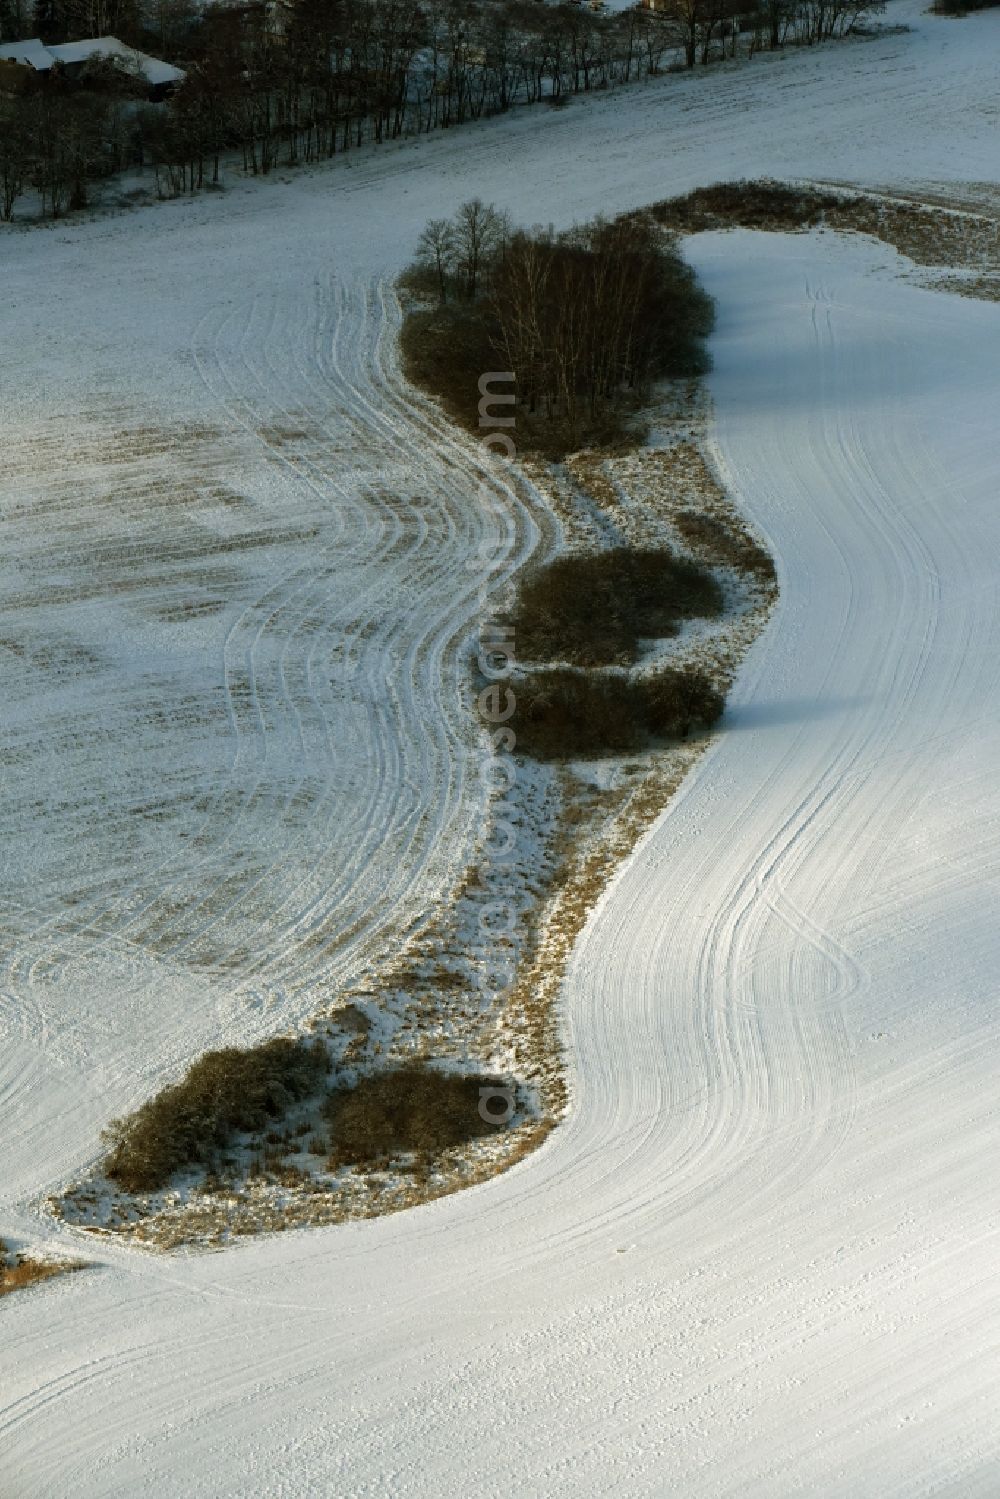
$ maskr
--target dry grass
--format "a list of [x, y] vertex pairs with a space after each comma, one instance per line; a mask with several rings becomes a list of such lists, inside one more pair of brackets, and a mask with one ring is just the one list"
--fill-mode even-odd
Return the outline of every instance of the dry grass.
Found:
[[918, 265], [967, 269], [979, 273], [975, 278], [935, 282], [944, 289], [996, 301], [1000, 274], [1000, 224], [995, 214], [976, 212], [903, 198], [892, 198], [875, 194], [824, 190], [762, 180], [720, 183], [656, 205], [651, 211], [656, 220], [680, 234], [730, 227], [787, 232], [802, 231], [822, 225], [842, 231], [866, 234], [884, 241]]
[[[590, 914], [613, 873], [663, 809], [709, 741], [705, 736], [634, 767], [637, 778], [631, 785], [600, 791], [583, 784], [569, 769], [562, 771], [564, 792], [563, 813], [555, 840], [557, 863], [538, 904], [531, 942], [504, 1009], [503, 1030], [519, 1072], [532, 1075], [538, 1087], [550, 1129], [566, 1108], [567, 1095], [559, 1020], [559, 1001], [570, 956]], [[544, 1133], [528, 1147], [536, 1149]]]
[[73, 1261], [55, 1261], [39, 1260], [23, 1254], [12, 1255], [6, 1245], [0, 1239], [0, 1298], [57, 1276], [84, 1268], [83, 1262]]
[[674, 524], [686, 543], [714, 562], [734, 567], [765, 582], [774, 582], [776, 575], [774, 562], [771, 556], [747, 531], [704, 511], [684, 510], [675, 513]]

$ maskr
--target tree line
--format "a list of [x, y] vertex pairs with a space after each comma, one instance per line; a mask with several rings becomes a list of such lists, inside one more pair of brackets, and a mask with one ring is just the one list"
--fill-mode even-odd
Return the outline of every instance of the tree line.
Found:
[[[119, 144], [120, 121], [105, 111], [98, 128], [104, 139], [96, 150], [85, 148], [84, 178], [119, 169], [121, 155], [155, 167], [161, 193], [189, 192], [218, 181], [222, 157], [233, 152], [249, 173], [267, 173], [277, 165], [316, 161], [373, 142], [430, 132], [505, 112], [516, 104], [562, 103], [575, 94], [622, 85], [678, 65], [693, 68], [713, 60], [842, 36], [883, 7], [883, 0], [657, 0], [656, 8], [607, 13], [580, 3], [547, 4], [542, 0], [282, 0], [198, 9], [190, 0], [161, 0], [140, 19], [133, 0], [39, 0], [29, 17], [21, 0], [0, 0], [0, 35], [39, 33], [48, 41], [109, 30], [184, 67], [187, 77], [164, 106], [130, 109], [124, 140]], [[37, 182], [41, 134], [80, 136], [79, 108], [71, 97], [78, 89], [57, 85], [46, 108], [0, 97], [0, 134], [10, 137], [6, 155], [19, 157], [7, 181]], [[49, 211], [59, 212], [74, 196], [47, 193]]]

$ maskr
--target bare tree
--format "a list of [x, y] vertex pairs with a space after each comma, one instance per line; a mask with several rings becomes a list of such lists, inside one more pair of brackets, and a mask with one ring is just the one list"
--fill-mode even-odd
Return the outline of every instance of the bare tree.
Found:
[[507, 217], [491, 205], [484, 204], [481, 199], [475, 198], [461, 205], [455, 217], [454, 226], [455, 258], [457, 268], [462, 278], [466, 297], [474, 301], [479, 292], [484, 265], [499, 251], [508, 232]]
[[443, 219], [430, 220], [418, 239], [418, 262], [432, 267], [438, 283], [440, 301], [444, 303], [447, 299], [448, 277], [454, 267], [457, 249], [457, 239], [455, 227], [449, 220]]
[[25, 106], [20, 99], [0, 96], [0, 212], [4, 221], [9, 222], [13, 215], [14, 205], [23, 192], [29, 165], [29, 134], [25, 117]]

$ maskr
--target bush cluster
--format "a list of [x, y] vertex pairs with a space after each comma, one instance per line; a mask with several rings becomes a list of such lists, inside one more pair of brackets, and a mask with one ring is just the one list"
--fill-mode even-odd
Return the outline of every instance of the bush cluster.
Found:
[[510, 620], [518, 656], [524, 661], [565, 661], [578, 666], [626, 665], [636, 661], [640, 638], [674, 636], [683, 619], [717, 617], [723, 609], [723, 597], [718, 583], [702, 565], [676, 556], [669, 548], [615, 548], [593, 555], [561, 556], [523, 580]]
[[843, 200], [835, 194], [814, 189], [794, 187], [765, 179], [721, 182], [657, 204], [649, 211], [657, 222], [678, 232], [695, 232], [732, 226], [789, 231], [808, 228], [819, 224], [827, 214], [841, 206]]
[[127, 1117], [113, 1122], [104, 1136], [111, 1147], [103, 1165], [107, 1175], [129, 1192], [149, 1191], [164, 1187], [175, 1172], [193, 1165], [212, 1164], [237, 1133], [262, 1130], [294, 1103], [319, 1090], [329, 1068], [328, 1055], [322, 1044], [277, 1038], [250, 1049], [230, 1048], [209, 1052], [194, 1063], [180, 1082], [168, 1087]]
[[354, 1086], [337, 1087], [330, 1092], [324, 1111], [330, 1126], [330, 1166], [377, 1164], [401, 1153], [434, 1154], [495, 1132], [500, 1122], [489, 1122], [480, 1113], [481, 1088], [497, 1086], [497, 1078], [444, 1072], [426, 1065], [408, 1064], [361, 1078]]
[[516, 715], [513, 721], [519, 750], [541, 760], [590, 759], [635, 752], [657, 739], [687, 737], [693, 730], [711, 727], [723, 714], [724, 698], [703, 670], [692, 666], [664, 669], [652, 675], [639, 676], [578, 670], [569, 668], [530, 673], [516, 683]]
[[749, 534], [701, 511], [687, 510], [678, 513], [673, 520], [680, 534], [691, 545], [699, 547], [715, 561], [732, 566], [765, 581], [774, 581], [776, 577], [775, 564], [769, 553]]

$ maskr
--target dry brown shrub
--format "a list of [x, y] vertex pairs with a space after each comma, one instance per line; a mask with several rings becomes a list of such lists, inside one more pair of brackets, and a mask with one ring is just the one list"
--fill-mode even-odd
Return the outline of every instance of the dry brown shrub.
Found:
[[689, 665], [662, 669], [654, 674], [640, 677], [565, 669], [533, 673], [518, 681], [516, 689], [516, 714], [512, 720], [519, 751], [542, 760], [585, 760], [633, 752], [648, 746], [653, 739], [687, 737], [693, 730], [711, 727], [721, 717], [725, 700], [701, 667]]
[[22, 1253], [13, 1255], [4, 1241], [0, 1239], [0, 1297], [25, 1289], [59, 1275], [76, 1271], [85, 1268], [82, 1261], [51, 1261], [35, 1259]]
[[769, 582], [774, 582], [776, 575], [773, 559], [749, 533], [714, 516], [699, 511], [683, 510], [674, 515], [674, 523], [679, 533], [688, 544], [700, 550], [713, 561], [729, 565]]
[[162, 1090], [133, 1114], [112, 1123], [104, 1135], [111, 1147], [103, 1165], [108, 1176], [129, 1192], [142, 1192], [164, 1187], [176, 1171], [193, 1164], [213, 1164], [237, 1132], [260, 1132], [285, 1113], [289, 1106], [319, 1089], [328, 1071], [329, 1057], [323, 1044], [277, 1038], [245, 1050], [231, 1048], [207, 1053], [195, 1062], [181, 1081]]
[[418, 1152], [431, 1155], [497, 1132], [498, 1125], [483, 1118], [480, 1110], [481, 1090], [504, 1085], [497, 1077], [444, 1072], [425, 1065], [402, 1065], [360, 1079], [355, 1086], [332, 1089], [324, 1109], [331, 1128], [330, 1166], [367, 1165], [382, 1162], [399, 1153]]
[[723, 596], [717, 583], [700, 564], [677, 556], [667, 548], [616, 548], [594, 554], [561, 556], [523, 580], [510, 619], [518, 657], [524, 660], [549, 662], [564, 661], [580, 666], [623, 665], [636, 661], [640, 637], [671, 637], [685, 618], [716, 618], [723, 609]]
[[792, 186], [767, 179], [720, 182], [655, 205], [650, 212], [658, 222], [679, 232], [690, 233], [731, 226], [773, 230], [802, 230], [820, 224], [827, 213], [841, 205], [841, 196], [829, 192]]

